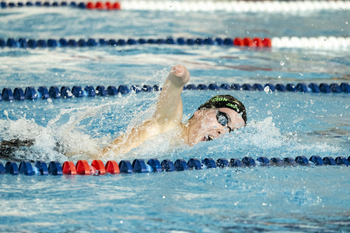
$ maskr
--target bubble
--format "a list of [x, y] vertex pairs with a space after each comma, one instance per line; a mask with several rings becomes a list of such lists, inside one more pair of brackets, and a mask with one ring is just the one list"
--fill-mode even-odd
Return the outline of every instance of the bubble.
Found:
[[267, 94], [270, 90], [270, 87], [268, 86], [267, 85], [264, 89], [264, 90]]

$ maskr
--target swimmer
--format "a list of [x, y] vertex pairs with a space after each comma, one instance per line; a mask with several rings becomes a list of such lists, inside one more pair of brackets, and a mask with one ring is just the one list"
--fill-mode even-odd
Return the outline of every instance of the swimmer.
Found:
[[[176, 142], [182, 142], [186, 145], [191, 146], [204, 141], [210, 141], [218, 138], [235, 130], [245, 126], [247, 122], [246, 110], [243, 104], [235, 98], [229, 95], [218, 95], [210, 99], [199, 107], [198, 109], [186, 123], [182, 123], [183, 109], [181, 95], [183, 88], [188, 82], [190, 78], [190, 73], [183, 65], [175, 65], [170, 71], [159, 97], [154, 115], [149, 119], [147, 119], [140, 125], [123, 134], [116, 139], [108, 146], [104, 148], [97, 154], [90, 155], [91, 158], [106, 158], [111, 154], [124, 154], [137, 147], [147, 140], [157, 135], [170, 131], [174, 132], [173, 137], [169, 138], [169, 141]], [[16, 150], [34, 145], [34, 140], [28, 140], [22, 141], [16, 139], [8, 141], [2, 141], [0, 145], [0, 157], [8, 159], [19, 160], [13, 155]], [[67, 154], [61, 144], [57, 142], [55, 150], [68, 156], [80, 153], [71, 153]]]
[[104, 148], [98, 157], [107, 157], [109, 153], [115, 154], [126, 153], [142, 144], [145, 141], [156, 135], [165, 133], [171, 130], [178, 136], [174, 138], [170, 138], [170, 140], [181, 141], [187, 145], [192, 146], [200, 142], [213, 140], [225, 134], [229, 133], [246, 125], [247, 121], [246, 110], [243, 104], [235, 98], [229, 95], [219, 95], [212, 98], [200, 106], [188, 122], [182, 124], [183, 110], [183, 106], [181, 98], [181, 94], [184, 86], [190, 79], [190, 73], [183, 65], [175, 65], [171, 70], [165, 82], [157, 103], [156, 110], [153, 116], [145, 121], [140, 125], [132, 129], [131, 131], [120, 136], [111, 143], [108, 147]]

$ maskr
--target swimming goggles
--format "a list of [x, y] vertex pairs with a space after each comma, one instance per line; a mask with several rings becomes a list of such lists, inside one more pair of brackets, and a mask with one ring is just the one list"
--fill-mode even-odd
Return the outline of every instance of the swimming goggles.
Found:
[[221, 111], [217, 109], [216, 113], [216, 117], [219, 124], [220, 124], [228, 129], [229, 133], [233, 131], [232, 130], [228, 125], [229, 119], [230, 117], [226, 114], [228, 113], [222, 112]]

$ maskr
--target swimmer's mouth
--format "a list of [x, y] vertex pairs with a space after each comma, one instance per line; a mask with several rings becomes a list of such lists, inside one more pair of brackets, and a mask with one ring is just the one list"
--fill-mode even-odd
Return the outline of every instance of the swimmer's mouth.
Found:
[[206, 135], [205, 137], [204, 135], [203, 141], [210, 141], [215, 140], [213, 139], [215, 138], [210, 135]]

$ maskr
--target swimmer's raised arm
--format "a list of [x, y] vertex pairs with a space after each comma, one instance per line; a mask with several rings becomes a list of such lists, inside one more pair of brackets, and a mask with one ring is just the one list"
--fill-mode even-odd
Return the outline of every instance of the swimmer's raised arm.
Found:
[[190, 74], [188, 70], [184, 66], [180, 65], [176, 65], [171, 69], [166, 81], [161, 92], [157, 105], [156, 111], [154, 117], [157, 122], [161, 126], [165, 124], [169, 127], [169, 124], [173, 124], [175, 126], [181, 122], [183, 113], [183, 108], [182, 104], [181, 95], [184, 85], [188, 82], [190, 78]]
[[107, 153], [111, 151], [114, 153], [126, 153], [135, 148], [151, 137], [165, 132], [180, 125], [183, 114], [181, 95], [184, 85], [189, 81], [190, 77], [189, 71], [183, 65], [176, 65], [171, 69], [160, 94], [157, 104], [155, 113], [151, 118], [146, 120], [139, 126], [135, 127], [129, 132], [125, 133], [117, 138], [111, 145], [103, 149], [98, 157], [105, 157]]

